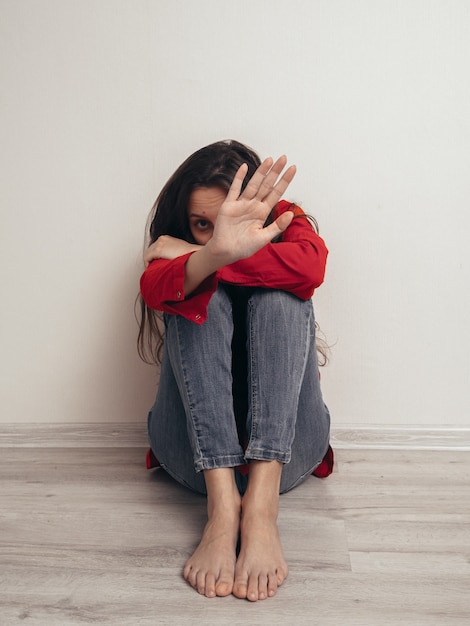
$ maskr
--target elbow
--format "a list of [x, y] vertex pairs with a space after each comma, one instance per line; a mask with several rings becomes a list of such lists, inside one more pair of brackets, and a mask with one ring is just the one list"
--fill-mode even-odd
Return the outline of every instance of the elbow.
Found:
[[324, 281], [326, 269], [326, 263], [328, 252], [326, 248], [322, 249], [316, 249], [314, 248], [310, 257], [304, 267], [306, 280], [310, 282], [312, 289], [318, 288]]
[[158, 308], [157, 303], [155, 296], [155, 289], [152, 288], [151, 283], [148, 276], [147, 269], [143, 274], [140, 280], [140, 293], [146, 305], [150, 308]]
[[326, 266], [324, 265], [320, 265], [316, 267], [315, 267], [314, 271], [311, 277], [313, 290], [319, 287], [324, 282]]

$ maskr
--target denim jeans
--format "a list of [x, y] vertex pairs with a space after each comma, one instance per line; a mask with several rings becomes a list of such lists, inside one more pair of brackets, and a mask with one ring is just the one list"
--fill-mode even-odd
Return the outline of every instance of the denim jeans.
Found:
[[[284, 291], [253, 288], [249, 290], [242, 320], [234, 314], [236, 288], [220, 285], [209, 302], [207, 321], [198, 325], [180, 316], [165, 314], [165, 341], [158, 393], [148, 420], [150, 444], [162, 467], [179, 482], [200, 493], [206, 493], [203, 470], [224, 467], [236, 467], [254, 460], [277, 460], [282, 463], [281, 492], [287, 491], [301, 482], [319, 465], [328, 447], [330, 420], [329, 413], [323, 401], [320, 387], [315, 342], [315, 322], [311, 300], [303, 301]], [[246, 412], [243, 427], [247, 440], [242, 440], [235, 414], [234, 390], [237, 382], [246, 388]], [[235, 470], [238, 489], [243, 493], [250, 478]], [[246, 362], [238, 369], [232, 357], [232, 351], [241, 349]], [[246, 339], [246, 346], [237, 344], [240, 336]], [[236, 330], [239, 323], [244, 326], [241, 336]]]

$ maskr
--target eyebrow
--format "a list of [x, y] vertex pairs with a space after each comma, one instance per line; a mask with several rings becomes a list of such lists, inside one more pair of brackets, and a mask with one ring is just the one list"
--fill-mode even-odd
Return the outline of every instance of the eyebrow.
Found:
[[201, 218], [207, 221], [211, 221], [210, 220], [207, 216], [201, 214], [195, 213], [190, 213], [189, 216], [189, 218], [195, 217], [197, 218]]

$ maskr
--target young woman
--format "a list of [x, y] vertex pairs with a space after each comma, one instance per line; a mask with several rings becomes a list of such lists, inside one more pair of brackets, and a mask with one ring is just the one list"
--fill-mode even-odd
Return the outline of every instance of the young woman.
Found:
[[[288, 574], [277, 526], [279, 494], [299, 484], [318, 467], [329, 449], [329, 415], [322, 398], [319, 382], [312, 293], [323, 281], [327, 252], [325, 244], [300, 208], [281, 199], [296, 172], [283, 156], [274, 163], [270, 157], [262, 162], [251, 149], [235, 141], [222, 141], [208, 146], [191, 155], [169, 179], [157, 199], [151, 215], [149, 245], [143, 257], [147, 267], [141, 278], [142, 314], [139, 343], [141, 356], [161, 359], [161, 373], [157, 399], [149, 415], [149, 433], [152, 451], [162, 467], [181, 484], [207, 495], [208, 520], [199, 546], [184, 566], [184, 578], [200, 593], [210, 597], [232, 594], [255, 602], [273, 596]], [[158, 321], [156, 311], [164, 311], [164, 340]]]

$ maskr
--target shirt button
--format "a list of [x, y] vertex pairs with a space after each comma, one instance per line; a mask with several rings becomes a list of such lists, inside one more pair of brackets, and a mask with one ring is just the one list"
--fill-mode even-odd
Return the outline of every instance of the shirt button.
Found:
[[180, 299], [181, 297], [181, 291], [178, 290], [176, 296], [177, 294], [177, 298]]
[[201, 316], [200, 314], [196, 314], [195, 317], [196, 320], [198, 320], [202, 317]]

